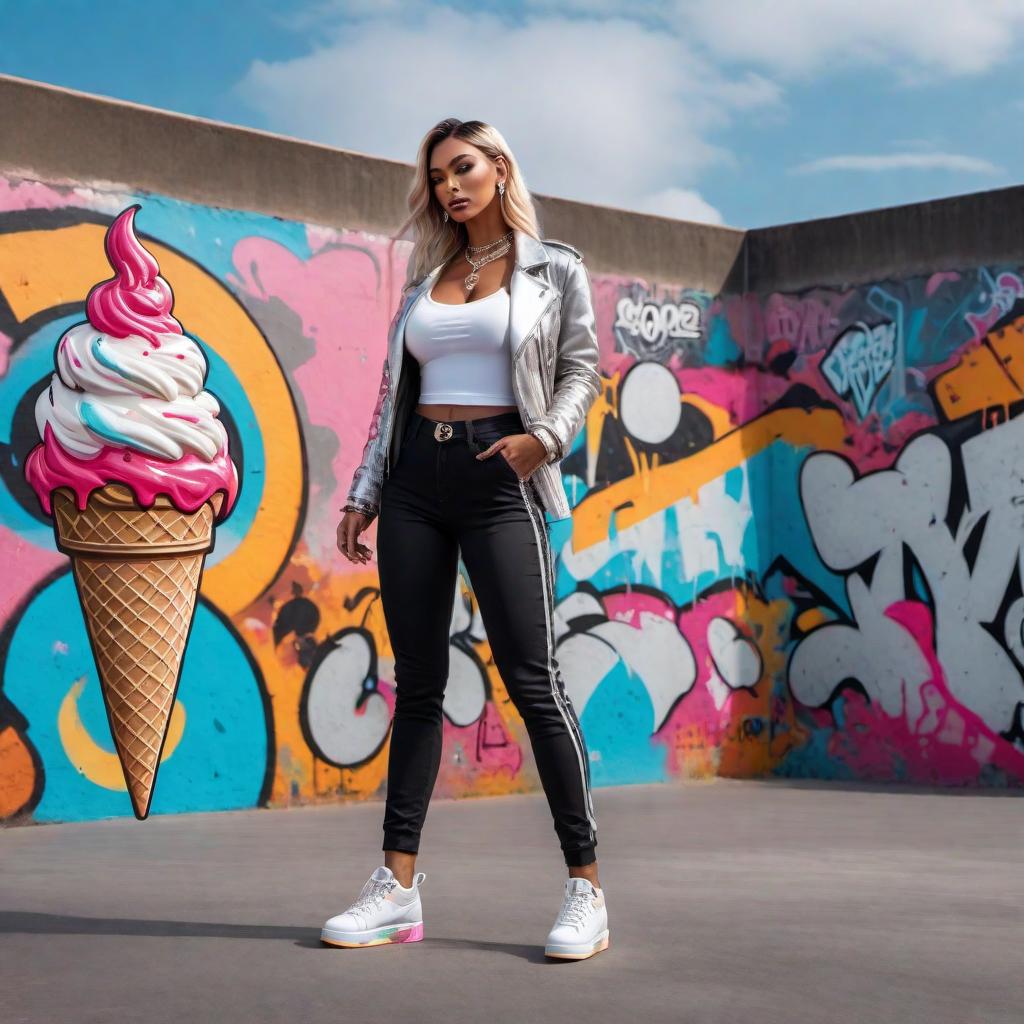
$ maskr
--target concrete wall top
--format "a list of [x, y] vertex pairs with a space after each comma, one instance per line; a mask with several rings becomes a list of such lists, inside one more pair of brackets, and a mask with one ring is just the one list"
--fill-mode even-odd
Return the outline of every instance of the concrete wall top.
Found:
[[[405, 218], [412, 164], [391, 160], [0, 74], [0, 106], [5, 112], [5, 129], [0, 135], [0, 168], [53, 181], [111, 182], [209, 205], [262, 212], [295, 220], [391, 235]], [[584, 251], [589, 269], [718, 292], [797, 290], [813, 286], [846, 286], [896, 276], [1020, 259], [1024, 229], [1024, 185], [747, 231], [645, 214], [535, 194], [543, 235], [564, 240]]]
[[[761, 292], [798, 290], [809, 286], [838, 287], [985, 264], [1020, 261], [1024, 252], [1024, 185], [748, 231], [746, 241], [746, 290]], [[730, 285], [740, 286], [734, 277]]]
[[[209, 205], [256, 211], [299, 221], [393, 235], [407, 215], [405, 199], [414, 165], [109, 98], [0, 74], [0, 107], [5, 113], [5, 126], [0, 135], [0, 168], [45, 179], [116, 183]], [[744, 231], [535, 195], [543, 235], [571, 243], [582, 251], [592, 272], [621, 274], [718, 293], [731, 271], [742, 246]]]

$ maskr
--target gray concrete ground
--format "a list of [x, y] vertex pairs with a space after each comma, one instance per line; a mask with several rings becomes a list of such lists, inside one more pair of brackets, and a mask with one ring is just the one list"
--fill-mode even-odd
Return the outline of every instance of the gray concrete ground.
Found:
[[683, 785], [617, 787], [595, 791], [601, 876], [609, 907], [610, 948], [583, 962], [555, 962], [543, 958], [542, 944], [561, 902], [564, 871], [543, 795], [432, 802], [421, 849], [425, 937], [420, 943], [351, 950], [322, 947], [317, 940], [321, 922], [347, 905], [380, 859], [380, 803], [13, 828], [0, 833], [0, 1018], [5, 1022], [328, 1022], [348, 1021], [503, 1022], [773, 1022], [988, 1024], [1024, 1021], [1024, 797], [1017, 795], [721, 780]]

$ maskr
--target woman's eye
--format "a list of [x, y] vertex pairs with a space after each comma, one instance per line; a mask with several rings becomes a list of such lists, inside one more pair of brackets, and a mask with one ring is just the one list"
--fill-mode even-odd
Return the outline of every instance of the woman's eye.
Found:
[[[457, 168], [457, 173], [467, 170], [472, 169], [473, 165], [464, 163]], [[431, 187], [436, 187], [442, 184], [442, 181], [438, 180], [431, 180]]]

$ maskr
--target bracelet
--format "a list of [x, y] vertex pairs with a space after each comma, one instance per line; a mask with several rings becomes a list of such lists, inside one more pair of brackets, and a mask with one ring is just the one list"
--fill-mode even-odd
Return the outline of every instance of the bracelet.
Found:
[[[554, 462], [558, 458], [559, 452], [559, 447], [557, 441], [552, 431], [548, 428], [541, 425], [538, 425], [528, 432], [540, 441], [547, 453], [546, 463]], [[546, 435], [551, 435], [550, 441]]]
[[350, 502], [343, 505], [340, 511], [344, 512], [351, 511], [360, 513], [368, 516], [375, 517], [377, 514], [377, 510], [370, 507], [352, 502]]

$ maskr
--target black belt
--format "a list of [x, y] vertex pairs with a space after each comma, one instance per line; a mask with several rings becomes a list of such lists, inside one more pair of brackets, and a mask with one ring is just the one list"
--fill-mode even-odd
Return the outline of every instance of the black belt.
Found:
[[474, 442], [476, 432], [485, 432], [492, 429], [521, 426], [523, 421], [517, 410], [503, 413], [471, 419], [444, 421], [436, 421], [413, 412], [410, 421], [410, 429], [414, 436], [425, 426], [430, 428], [435, 439], [440, 442], [446, 442], [453, 439], [466, 439], [470, 444]]

